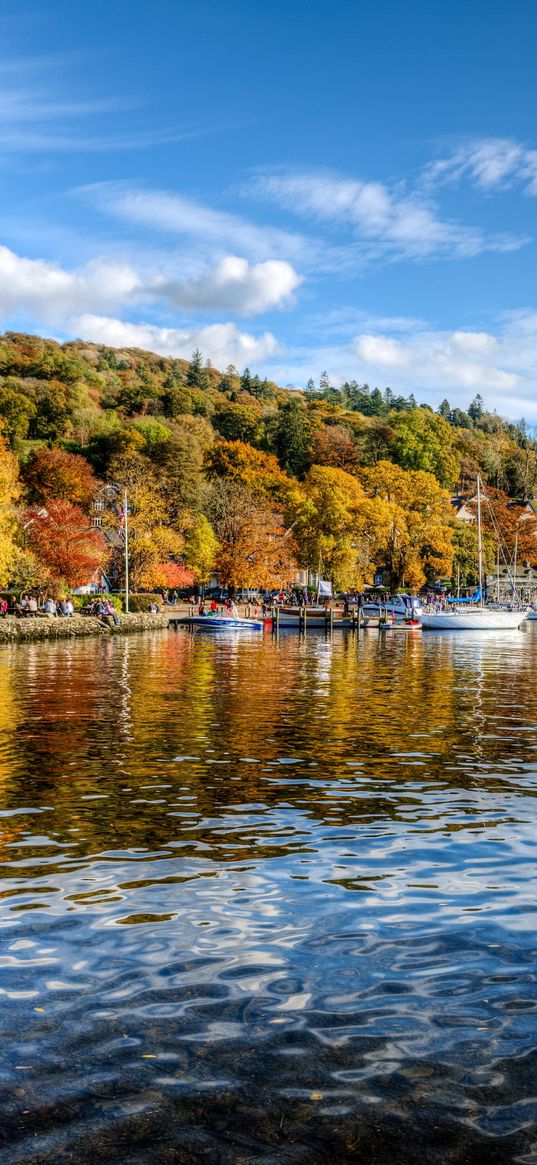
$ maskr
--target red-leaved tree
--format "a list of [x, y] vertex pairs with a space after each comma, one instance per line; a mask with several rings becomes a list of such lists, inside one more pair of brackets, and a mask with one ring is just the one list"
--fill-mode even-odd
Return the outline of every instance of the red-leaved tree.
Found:
[[192, 585], [194, 578], [194, 573], [180, 564], [171, 562], [157, 562], [149, 566], [142, 575], [142, 585], [148, 589], [157, 588], [162, 589], [187, 587]]
[[49, 500], [44, 508], [30, 508], [24, 513], [22, 521], [28, 546], [35, 555], [45, 582], [64, 582], [70, 586], [79, 586], [88, 583], [96, 571], [104, 566], [110, 554], [102, 536], [98, 530], [88, 526], [88, 520], [82, 509], [64, 500]]

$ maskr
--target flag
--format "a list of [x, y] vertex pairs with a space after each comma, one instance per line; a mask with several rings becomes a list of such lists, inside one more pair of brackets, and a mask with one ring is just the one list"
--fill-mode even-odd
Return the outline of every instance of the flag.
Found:
[[331, 581], [327, 580], [319, 579], [319, 585], [318, 592], [320, 596], [332, 596], [332, 585]]

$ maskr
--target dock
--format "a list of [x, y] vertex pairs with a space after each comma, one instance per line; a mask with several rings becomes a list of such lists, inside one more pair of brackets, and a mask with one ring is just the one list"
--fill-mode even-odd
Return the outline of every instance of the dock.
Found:
[[[421, 629], [420, 624], [380, 617], [364, 617], [360, 609], [355, 607], [346, 617], [341, 613], [340, 609], [327, 607], [325, 611], [312, 613], [305, 606], [283, 611], [275, 605], [264, 618], [265, 628], [276, 634], [285, 631], [304, 633], [314, 631], [329, 633], [336, 631], [358, 632], [367, 630], [407, 632]], [[169, 627], [190, 626], [192, 618], [197, 614], [198, 609], [195, 605], [183, 606], [176, 608], [167, 607], [166, 611]], [[246, 618], [260, 618], [258, 605], [245, 604], [241, 614]]]

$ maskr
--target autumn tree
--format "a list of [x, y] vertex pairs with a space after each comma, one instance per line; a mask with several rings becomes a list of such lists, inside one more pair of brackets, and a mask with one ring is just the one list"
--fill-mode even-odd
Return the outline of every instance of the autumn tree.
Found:
[[208, 583], [215, 566], [218, 549], [218, 540], [209, 521], [204, 514], [198, 514], [186, 534], [185, 539], [184, 558], [186, 566], [192, 573], [194, 580], [201, 585]]
[[106, 563], [110, 553], [99, 531], [88, 525], [88, 519], [81, 508], [61, 499], [52, 499], [45, 507], [31, 507], [24, 512], [22, 520], [25, 540], [40, 566], [42, 581], [76, 587], [89, 582], [97, 570], [102, 569]]
[[454, 519], [448, 491], [442, 489], [433, 475], [422, 471], [407, 471], [387, 461], [380, 461], [374, 468], [361, 471], [361, 477], [365, 491], [377, 504], [382, 515], [383, 536], [379, 540], [379, 564], [387, 570], [391, 588], [395, 591], [402, 585], [418, 590], [427, 579], [450, 576], [453, 562], [453, 531]]
[[337, 467], [351, 473], [356, 468], [357, 460], [357, 448], [348, 429], [341, 425], [325, 425], [314, 434], [313, 449], [314, 464]]
[[[131, 588], [135, 591], [144, 585], [143, 579], [154, 564], [171, 561], [179, 561], [183, 550], [184, 542], [181, 530], [168, 522], [168, 516], [158, 477], [147, 458], [138, 451], [114, 457], [110, 464], [111, 479], [121, 495], [123, 490], [127, 490], [129, 515], [129, 571]], [[119, 578], [124, 575], [124, 560], [123, 547], [114, 539], [114, 565]], [[104, 516], [105, 527], [118, 529], [119, 523], [116, 504]]]
[[8, 449], [3, 435], [0, 430], [0, 585], [5, 586], [10, 579], [17, 554], [17, 541], [18, 525], [15, 510], [15, 506], [20, 494], [20, 490], [17, 479], [18, 473], [18, 463], [12, 452]]
[[219, 441], [212, 447], [207, 457], [206, 466], [210, 478], [225, 478], [241, 483], [253, 493], [269, 499], [281, 507], [285, 507], [290, 492], [296, 483], [282, 470], [276, 457], [272, 454], [256, 449], [242, 441]]
[[209, 513], [219, 545], [216, 561], [216, 569], [222, 585], [228, 586], [233, 590], [239, 587], [272, 587], [288, 583], [296, 566], [295, 544], [293, 538], [285, 528], [279, 514], [239, 483], [220, 479], [213, 484]]
[[290, 501], [289, 516], [299, 548], [301, 564], [315, 570], [321, 569], [332, 581], [336, 589], [346, 589], [362, 586], [372, 578], [376, 551], [379, 540], [379, 509], [371, 502], [357, 478], [338, 468], [323, 466], [313, 466], [306, 478], [302, 489], [298, 487]]
[[[534, 567], [537, 566], [537, 515], [530, 509], [511, 500], [506, 493], [487, 485], [483, 491], [481, 508], [482, 526], [485, 534], [494, 545], [494, 558], [499, 544], [502, 565], [506, 563], [512, 565], [516, 556], [519, 562], [523, 561]], [[468, 504], [476, 513], [476, 498]]]
[[97, 484], [92, 470], [86, 459], [78, 455], [69, 453], [57, 447], [48, 448], [43, 447], [34, 451], [23, 468], [23, 479], [28, 492], [28, 498], [31, 504], [41, 504], [50, 499], [62, 499], [85, 508], [89, 506], [94, 498]]
[[194, 580], [194, 573], [180, 563], [167, 561], [151, 563], [143, 572], [141, 577], [142, 585], [149, 590], [165, 590], [173, 588], [178, 589], [191, 586]]

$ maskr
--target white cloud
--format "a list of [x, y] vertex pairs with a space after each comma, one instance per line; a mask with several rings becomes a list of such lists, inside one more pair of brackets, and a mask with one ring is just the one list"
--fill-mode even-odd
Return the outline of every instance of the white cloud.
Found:
[[244, 258], [236, 256], [226, 256], [214, 267], [206, 269], [196, 278], [185, 280], [172, 280], [158, 285], [159, 293], [181, 308], [200, 310], [223, 310], [241, 315], [253, 315], [288, 302], [301, 280], [292, 266], [283, 260], [269, 260], [253, 265]]
[[478, 357], [484, 357], [495, 352], [497, 346], [497, 342], [495, 337], [488, 333], [483, 332], [461, 331], [454, 331], [450, 337], [450, 343], [454, 349], [469, 355], [474, 355]]
[[537, 311], [526, 310], [503, 316], [491, 330], [443, 330], [426, 326], [420, 321], [402, 331], [398, 319], [382, 321], [384, 327], [353, 335], [349, 329], [345, 343], [341, 334], [328, 329], [323, 343], [320, 328], [318, 344], [287, 351], [283, 360], [277, 355], [262, 371], [280, 383], [304, 385], [311, 375], [318, 380], [321, 369], [327, 369], [333, 384], [337, 385], [352, 379], [382, 388], [388, 385], [395, 391], [407, 395], [414, 392], [418, 399], [434, 406], [447, 396], [452, 406], [466, 408], [478, 391], [484, 397], [487, 408], [515, 420], [522, 415], [537, 425]]
[[[77, 270], [69, 271], [47, 260], [22, 257], [6, 247], [0, 245], [0, 313], [7, 315], [20, 312], [36, 316], [40, 320], [56, 323], [73, 314], [98, 312], [113, 307], [134, 305], [140, 301], [157, 303], [164, 300], [177, 307], [212, 314], [215, 310], [250, 316], [286, 304], [301, 281], [293, 267], [285, 261], [269, 260], [252, 266], [240, 256], [227, 256], [214, 266], [202, 269], [199, 274], [188, 279], [171, 278], [149, 269], [137, 273], [130, 265], [96, 259]], [[169, 270], [177, 266], [177, 260], [167, 265]]]
[[406, 347], [397, 339], [382, 335], [365, 334], [358, 337], [355, 343], [355, 350], [360, 359], [369, 365], [373, 365], [379, 368], [389, 369], [394, 368], [403, 368], [409, 363], [410, 357]]
[[[507, 392], [517, 388], [521, 378], [511, 367], [512, 355], [507, 336], [500, 345], [494, 336], [486, 333], [462, 332], [422, 331], [402, 342], [386, 335], [358, 336], [354, 342], [354, 351], [367, 367], [367, 376], [384, 377], [387, 369], [397, 370], [400, 375], [398, 380], [411, 388], [453, 388], [457, 393], [461, 388], [478, 391], [484, 389]], [[497, 357], [497, 362], [492, 362], [492, 356]]]
[[189, 358], [196, 347], [220, 369], [233, 362], [238, 368], [271, 358], [277, 352], [277, 341], [269, 331], [257, 336], [239, 331], [233, 323], [213, 324], [197, 329], [164, 328], [148, 323], [133, 323], [91, 314], [85, 314], [70, 320], [70, 332], [91, 341], [119, 347], [140, 347], [168, 356]]
[[430, 185], [448, 182], [461, 182], [464, 178], [483, 191], [489, 191], [521, 185], [527, 195], [537, 195], [537, 151], [526, 146], [512, 139], [496, 138], [472, 139], [459, 144], [448, 156], [430, 164], [424, 171], [424, 180]]
[[141, 289], [140, 279], [131, 267], [124, 265], [94, 261], [77, 271], [69, 272], [48, 260], [23, 258], [6, 247], [0, 245], [0, 311], [5, 314], [23, 311], [36, 314], [39, 319], [55, 322], [69, 314], [90, 309], [112, 307], [130, 298]]
[[127, 222], [161, 232], [202, 240], [221, 253], [240, 251], [253, 258], [263, 260], [276, 257], [294, 258], [309, 251], [309, 242], [299, 235], [276, 228], [258, 225], [238, 215], [213, 209], [181, 195], [157, 190], [145, 190], [124, 182], [103, 182], [81, 188], [76, 192], [92, 201], [98, 208]]
[[367, 182], [319, 172], [261, 174], [250, 188], [254, 193], [274, 200], [292, 211], [332, 225], [349, 229], [371, 259], [382, 255], [400, 258], [421, 259], [433, 257], [471, 257], [487, 250], [502, 251], [516, 249], [527, 240], [504, 234], [488, 237], [481, 229], [470, 227], [439, 217], [436, 204], [422, 192], [406, 193], [400, 186], [393, 188], [378, 182]]

